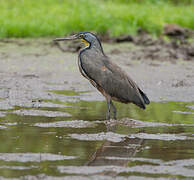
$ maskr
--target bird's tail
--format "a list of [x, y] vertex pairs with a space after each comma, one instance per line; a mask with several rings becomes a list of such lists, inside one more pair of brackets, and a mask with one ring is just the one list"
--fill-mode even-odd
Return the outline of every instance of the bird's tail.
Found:
[[138, 88], [139, 91], [143, 99], [145, 104], [150, 104], [150, 100], [148, 98], [145, 93]]

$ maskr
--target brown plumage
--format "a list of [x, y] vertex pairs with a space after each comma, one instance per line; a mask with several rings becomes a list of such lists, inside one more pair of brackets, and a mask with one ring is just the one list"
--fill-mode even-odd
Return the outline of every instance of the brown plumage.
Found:
[[116, 118], [116, 109], [112, 102], [112, 100], [118, 101], [124, 103], [133, 103], [140, 107], [140, 108], [145, 109], [145, 105], [150, 103], [150, 102], [146, 95], [140, 89], [137, 85], [121, 68], [109, 60], [109, 58], [105, 55], [100, 42], [97, 37], [93, 34], [88, 32], [83, 32], [85, 33], [80, 33], [73, 36], [74, 37], [56, 39], [57, 41], [73, 39], [77, 39], [79, 38], [84, 40], [88, 46], [81, 50], [79, 54], [78, 63], [81, 74], [90, 81], [92, 85], [98, 89], [105, 97], [107, 101], [108, 110], [107, 113], [107, 119], [110, 119], [110, 109], [112, 105], [115, 120]]

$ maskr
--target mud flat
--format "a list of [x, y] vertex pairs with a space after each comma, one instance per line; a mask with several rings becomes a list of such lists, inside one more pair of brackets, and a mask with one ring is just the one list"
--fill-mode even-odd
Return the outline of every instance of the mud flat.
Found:
[[[77, 65], [77, 53], [64, 53], [54, 46], [51, 39], [27, 40], [20, 39], [22, 40], [10, 40], [7, 42], [0, 42], [0, 58], [1, 62], [0, 71], [0, 97], [2, 102], [0, 105], [1, 109], [10, 109], [11, 107], [16, 105], [21, 106], [41, 106], [41, 99], [54, 99], [55, 97], [64, 98], [63, 96], [52, 94], [54, 93], [49, 93], [49, 90], [64, 90], [89, 91], [88, 96], [88, 100], [104, 100], [101, 96], [80, 74]], [[124, 69], [139, 85], [147, 94], [152, 101], [192, 101], [194, 98], [194, 57], [184, 61], [183, 58], [168, 58], [161, 60], [160, 56], [162, 56], [164, 50], [162, 49], [157, 52], [159, 55], [155, 59], [145, 56], [146, 52], [146, 46], [140, 46], [128, 43], [123, 43], [119, 44], [104, 44], [105, 51], [110, 58]], [[139, 54], [141, 54], [141, 59], [139, 60]], [[150, 47], [147, 47], [149, 53]], [[63, 43], [62, 46], [66, 47]]]

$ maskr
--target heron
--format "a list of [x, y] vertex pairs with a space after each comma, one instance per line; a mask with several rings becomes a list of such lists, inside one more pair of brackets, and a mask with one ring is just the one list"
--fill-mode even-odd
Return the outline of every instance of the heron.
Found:
[[150, 102], [147, 96], [138, 86], [128, 75], [127, 73], [122, 70], [119, 66], [112, 62], [106, 54], [105, 54], [100, 41], [98, 37], [94, 33], [88, 32], [82, 32], [75, 34], [68, 37], [61, 38], [57, 38], [53, 41], [63, 41], [81, 39], [85, 46], [79, 51], [78, 59], [78, 63], [79, 69], [81, 73], [85, 78], [89, 80], [92, 85], [104, 96], [107, 102], [107, 108], [106, 119], [110, 121], [111, 115], [111, 108], [113, 112], [113, 118], [116, 119], [117, 111], [115, 106], [112, 101], [112, 100], [127, 104], [132, 103], [138, 106], [144, 110]]

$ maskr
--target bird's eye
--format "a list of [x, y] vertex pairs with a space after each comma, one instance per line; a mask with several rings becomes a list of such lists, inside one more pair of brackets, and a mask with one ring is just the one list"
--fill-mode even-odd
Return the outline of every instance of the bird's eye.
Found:
[[84, 34], [80, 34], [79, 37], [80, 38], [84, 38]]

